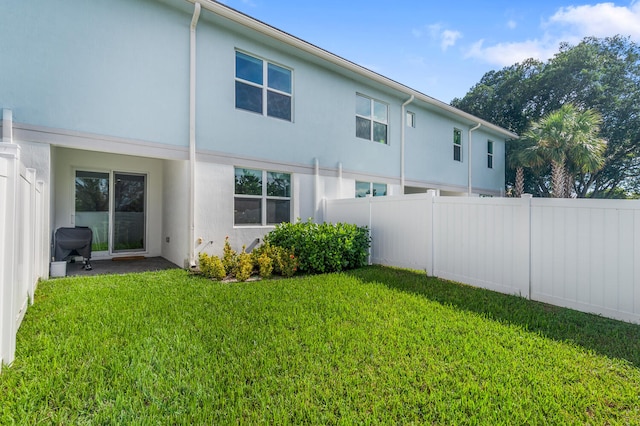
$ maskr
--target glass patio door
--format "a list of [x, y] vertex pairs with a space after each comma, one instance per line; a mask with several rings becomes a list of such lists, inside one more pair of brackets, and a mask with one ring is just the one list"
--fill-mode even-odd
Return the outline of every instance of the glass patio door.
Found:
[[92, 253], [101, 252], [107, 253], [109, 249], [109, 215], [110, 174], [106, 172], [76, 171], [75, 180], [75, 226], [85, 226], [91, 228], [93, 235]]
[[134, 251], [144, 251], [146, 247], [146, 219], [145, 215], [146, 193], [146, 176], [141, 174], [129, 174], [116, 172], [114, 175], [114, 197], [113, 220], [113, 252]]
[[92, 253], [99, 254], [146, 251], [146, 175], [117, 172], [98, 172], [77, 170], [75, 176], [75, 225], [92, 228], [93, 236]]

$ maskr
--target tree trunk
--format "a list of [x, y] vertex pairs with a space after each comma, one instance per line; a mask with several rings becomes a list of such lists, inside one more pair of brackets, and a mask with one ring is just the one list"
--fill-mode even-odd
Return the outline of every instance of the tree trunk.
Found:
[[519, 198], [524, 192], [524, 168], [522, 167], [517, 167], [516, 171], [515, 186], [515, 197]]
[[552, 161], [552, 196], [555, 198], [565, 198], [565, 193], [564, 195], [565, 187], [565, 177], [564, 162]]
[[567, 198], [571, 198], [573, 190], [574, 183], [573, 180], [573, 176], [571, 176], [565, 169], [564, 176], [565, 183], [564, 192], [564, 197]]

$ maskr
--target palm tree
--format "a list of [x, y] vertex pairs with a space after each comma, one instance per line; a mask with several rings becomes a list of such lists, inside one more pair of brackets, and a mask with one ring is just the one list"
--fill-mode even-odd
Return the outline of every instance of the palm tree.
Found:
[[525, 192], [524, 189], [525, 181], [524, 170], [531, 168], [535, 169], [544, 164], [544, 160], [540, 156], [538, 152], [531, 148], [535, 145], [530, 139], [522, 139], [510, 142], [512, 145], [507, 157], [507, 163], [508, 167], [515, 170], [515, 183], [513, 196], [519, 198]]
[[552, 172], [551, 176], [552, 196], [558, 198], [563, 198], [571, 195], [569, 190], [573, 185], [572, 181], [575, 174], [570, 172], [594, 173], [604, 165], [604, 152], [606, 148], [606, 141], [598, 136], [602, 120], [600, 114], [591, 109], [582, 111], [572, 104], [568, 102], [559, 109], [548, 114], [532, 124], [529, 130], [525, 132], [522, 138], [536, 144], [524, 151], [530, 151], [527, 155], [535, 155], [551, 163]]

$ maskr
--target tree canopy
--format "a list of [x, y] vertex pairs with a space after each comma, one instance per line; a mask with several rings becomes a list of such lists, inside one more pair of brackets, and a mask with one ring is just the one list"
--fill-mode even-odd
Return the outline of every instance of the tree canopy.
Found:
[[[452, 101], [453, 106], [504, 127], [519, 134], [523, 134], [533, 122], [569, 103], [584, 111], [591, 110], [597, 111], [601, 117], [600, 136], [607, 141], [603, 166], [598, 171], [587, 171], [583, 168], [574, 168], [571, 173], [573, 191], [579, 197], [611, 198], [640, 193], [640, 46], [626, 37], [617, 36], [603, 39], [591, 37], [586, 38], [576, 45], [563, 44], [557, 54], [546, 62], [530, 59], [499, 70], [486, 73], [478, 83], [461, 99], [457, 98]], [[525, 173], [524, 190], [537, 196], [550, 196], [552, 164], [540, 165], [535, 173]], [[506, 180], [508, 187], [515, 187], [519, 161], [510, 157], [517, 157], [517, 152], [524, 142], [516, 141], [507, 143], [508, 169]]]

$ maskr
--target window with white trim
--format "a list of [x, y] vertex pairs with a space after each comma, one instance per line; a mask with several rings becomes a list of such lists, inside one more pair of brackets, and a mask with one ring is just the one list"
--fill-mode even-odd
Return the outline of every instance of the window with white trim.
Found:
[[370, 195], [374, 197], [383, 196], [387, 195], [387, 184], [367, 182], [356, 181], [356, 198], [361, 198]]
[[287, 173], [251, 169], [236, 167], [235, 172], [234, 209], [234, 225], [273, 225], [284, 222], [289, 222], [291, 215], [291, 175]]
[[356, 137], [384, 144], [388, 144], [388, 105], [380, 101], [356, 93]]
[[462, 143], [461, 130], [457, 129], [454, 128], [453, 133], [453, 157], [454, 161], [458, 161], [461, 162], [462, 160]]
[[406, 116], [406, 126], [411, 128], [415, 128], [416, 126], [416, 118], [415, 113], [411, 112], [412, 111], [407, 111]]
[[289, 121], [292, 121], [292, 70], [241, 52], [236, 51], [235, 98], [236, 108]]
[[493, 151], [494, 145], [493, 141], [489, 140], [487, 142], [487, 167], [490, 169], [494, 168], [493, 167]]

